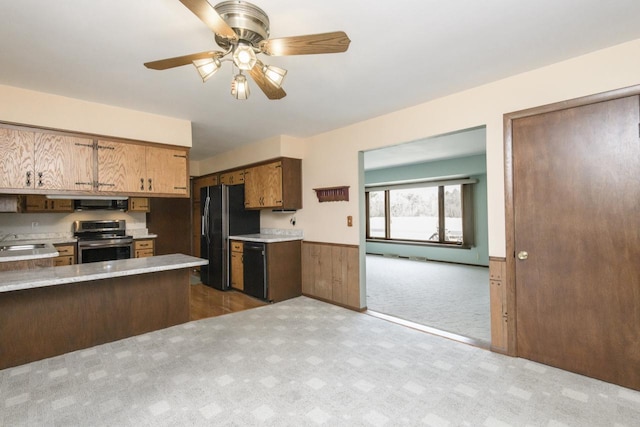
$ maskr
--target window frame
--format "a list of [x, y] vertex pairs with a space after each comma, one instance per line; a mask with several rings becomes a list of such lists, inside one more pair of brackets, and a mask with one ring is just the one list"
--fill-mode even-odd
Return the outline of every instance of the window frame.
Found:
[[[370, 242], [383, 243], [396, 243], [466, 249], [473, 248], [475, 243], [474, 210], [473, 196], [474, 190], [473, 185], [478, 181], [467, 178], [459, 180], [418, 182], [411, 184], [395, 184], [373, 186], [365, 188], [366, 240]], [[403, 239], [391, 238], [391, 214], [390, 191], [406, 188], [412, 188], [433, 187], [438, 186], [438, 241], [414, 239]], [[444, 187], [459, 184], [461, 195], [462, 224], [463, 242], [445, 241], [445, 194]], [[385, 227], [385, 237], [371, 237], [370, 230], [370, 218], [369, 193], [384, 191]]]

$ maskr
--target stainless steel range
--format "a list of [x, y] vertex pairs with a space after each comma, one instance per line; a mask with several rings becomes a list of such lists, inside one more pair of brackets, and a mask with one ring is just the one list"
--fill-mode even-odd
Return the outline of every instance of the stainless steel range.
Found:
[[78, 263], [86, 263], [131, 258], [134, 252], [133, 247], [133, 237], [126, 235], [126, 220], [96, 220], [94, 221], [75, 221], [73, 226], [74, 234], [78, 242]]

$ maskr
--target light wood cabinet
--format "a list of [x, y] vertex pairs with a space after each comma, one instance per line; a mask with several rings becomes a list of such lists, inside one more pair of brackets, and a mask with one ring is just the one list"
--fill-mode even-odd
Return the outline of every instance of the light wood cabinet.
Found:
[[98, 191], [113, 192], [183, 195], [188, 195], [187, 179], [187, 151], [183, 149], [164, 148], [104, 140], [99, 140], [97, 145], [98, 153]]
[[143, 239], [139, 240], [134, 240], [134, 248], [135, 258], [139, 258], [148, 257], [154, 256], [154, 239]]
[[238, 185], [244, 183], [244, 170], [238, 170], [220, 174], [220, 184], [231, 185]]
[[76, 263], [75, 258], [76, 253], [74, 244], [56, 244], [54, 246], [59, 253], [58, 257], [53, 258], [53, 266], [59, 266], [72, 265]]
[[244, 264], [243, 255], [244, 245], [242, 241], [230, 241], [231, 251], [231, 281], [231, 286], [238, 290], [244, 290]]
[[0, 170], [0, 188], [8, 189], [77, 191], [90, 191], [93, 187], [94, 161], [93, 154], [93, 143], [92, 139], [51, 133], [26, 131], [9, 128], [0, 128], [0, 154], [3, 166]]
[[135, 197], [131, 197], [128, 201], [128, 212], [150, 212], [150, 203], [149, 198]]
[[252, 209], [274, 208], [279, 209], [302, 209], [301, 172], [301, 160], [297, 159], [283, 158], [277, 161], [245, 169], [244, 173], [245, 191], [245, 208]]
[[148, 146], [146, 149], [146, 166], [147, 188], [148, 192], [159, 194], [173, 194], [188, 195], [188, 160], [187, 151], [182, 149], [178, 149], [154, 147]]
[[69, 199], [47, 199], [46, 196], [40, 195], [26, 195], [22, 197], [24, 201], [24, 207], [21, 211], [28, 213], [64, 212], [74, 212], [73, 200]]

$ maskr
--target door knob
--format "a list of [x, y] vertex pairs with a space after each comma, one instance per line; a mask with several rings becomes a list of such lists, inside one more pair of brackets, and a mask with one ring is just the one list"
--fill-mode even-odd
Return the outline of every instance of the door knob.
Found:
[[517, 256], [519, 260], [526, 260], [528, 257], [528, 252], [524, 251], [520, 251]]

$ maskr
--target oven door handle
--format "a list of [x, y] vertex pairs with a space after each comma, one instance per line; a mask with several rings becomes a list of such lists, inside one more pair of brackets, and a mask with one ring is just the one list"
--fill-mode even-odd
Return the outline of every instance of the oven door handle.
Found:
[[130, 246], [133, 244], [133, 240], [129, 242], [125, 242], [105, 243], [79, 243], [78, 246], [79, 250], [86, 248], [93, 248], [97, 247], [101, 248], [116, 247], [123, 247]]

